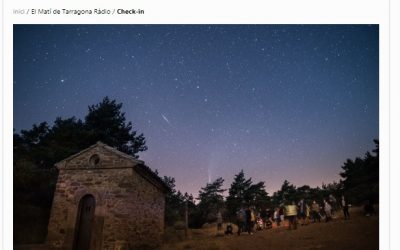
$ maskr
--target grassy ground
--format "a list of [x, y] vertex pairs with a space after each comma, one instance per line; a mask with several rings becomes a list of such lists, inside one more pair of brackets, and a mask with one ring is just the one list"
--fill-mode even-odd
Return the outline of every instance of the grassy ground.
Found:
[[167, 239], [163, 249], [168, 250], [193, 249], [202, 250], [220, 250], [224, 249], [235, 250], [240, 250], [249, 249], [253, 250], [264, 249], [361, 249], [365, 250], [374, 249], [379, 249], [379, 218], [377, 214], [371, 217], [365, 217], [360, 208], [354, 208], [350, 210], [351, 219], [347, 221], [343, 220], [341, 213], [337, 213], [338, 217], [331, 222], [310, 224], [306, 226], [299, 226], [297, 230], [288, 230], [286, 226], [256, 232], [252, 235], [243, 234], [240, 236], [235, 235], [225, 236], [217, 236], [216, 226], [190, 230], [186, 240], [182, 231], [167, 230], [166, 235]]

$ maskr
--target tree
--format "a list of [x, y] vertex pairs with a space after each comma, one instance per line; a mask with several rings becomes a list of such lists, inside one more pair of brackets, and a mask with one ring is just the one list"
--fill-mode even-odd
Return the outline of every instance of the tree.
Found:
[[207, 183], [206, 187], [202, 187], [199, 192], [199, 196], [197, 199], [200, 201], [198, 206], [201, 212], [201, 215], [203, 222], [209, 221], [210, 222], [215, 220], [218, 210], [222, 209], [224, 205], [224, 199], [222, 193], [227, 190], [222, 188], [224, 180], [220, 177], [211, 183]]
[[170, 226], [174, 225], [174, 223], [178, 221], [183, 220], [183, 216], [182, 213], [185, 206], [185, 202], [188, 200], [192, 199], [193, 201], [193, 197], [189, 196], [186, 192], [184, 196], [179, 190], [178, 192], [175, 188], [175, 179], [172, 177], [164, 176], [163, 179], [164, 183], [170, 188], [170, 191], [166, 194], [165, 207], [165, 221], [166, 225]]
[[350, 159], [346, 160], [342, 167], [343, 171], [339, 175], [344, 179], [342, 180], [343, 186], [343, 190], [346, 194], [351, 202], [356, 203], [361, 203], [367, 200], [374, 202], [379, 202], [379, 141], [374, 139], [375, 148], [372, 152], [374, 153], [367, 152], [363, 158], [357, 157], [354, 161]]
[[296, 192], [298, 200], [303, 199], [305, 199], [307, 201], [311, 200], [312, 188], [309, 187], [311, 186], [305, 185], [302, 186], [297, 188]]
[[263, 182], [259, 182], [255, 184], [253, 184], [246, 190], [245, 195], [245, 200], [248, 206], [253, 206], [260, 209], [260, 208], [264, 208], [268, 205], [270, 201], [270, 196], [269, 198], [268, 194], [265, 189], [265, 183]]
[[246, 192], [250, 187], [252, 183], [251, 184], [251, 179], [246, 180], [244, 176], [244, 173], [242, 169], [237, 175], [236, 174], [229, 190], [229, 193], [227, 199], [226, 198], [226, 203], [230, 218], [231, 217], [233, 217], [238, 209], [241, 207], [246, 205], [245, 202], [245, 198]]
[[287, 203], [294, 201], [296, 202], [297, 196], [297, 191], [295, 186], [291, 184], [290, 183], [289, 181], [285, 180], [282, 185], [280, 190], [279, 190], [273, 194], [273, 201], [275, 205], [279, 205]]
[[[183, 223], [185, 219], [185, 212], [186, 206], [188, 207], [189, 227], [199, 228], [202, 224], [199, 223], [199, 216], [198, 218], [199, 210], [195, 203], [193, 195], [189, 194], [186, 192], [183, 194], [175, 189], [175, 178], [166, 176], [162, 178], [164, 182], [169, 188], [169, 192], [166, 194], [165, 207], [165, 224], [168, 226], [173, 226], [177, 223]], [[157, 171], [154, 172], [158, 175]]]
[[102, 141], [110, 146], [115, 147], [119, 150], [133, 156], [133, 157], [138, 158], [137, 153], [143, 151], [147, 150], [147, 148], [143, 134], [135, 135], [138, 133], [132, 130], [133, 126], [131, 122], [126, 123], [125, 113], [121, 112], [122, 103], [118, 103], [114, 100], [110, 101], [108, 97], [105, 97], [100, 104], [89, 106], [89, 112], [85, 119], [85, 127], [89, 134], [89, 141], [93, 142]]
[[21, 130], [20, 134], [14, 133], [14, 152], [21, 153], [37, 165], [37, 167], [50, 169], [53, 168], [55, 163], [94, 144], [99, 140], [138, 159], [138, 153], [147, 150], [145, 143], [145, 139], [143, 134], [137, 135], [137, 132], [133, 130], [133, 126], [131, 122], [126, 122], [125, 114], [121, 111], [123, 103], [119, 103], [106, 97], [98, 104], [89, 106], [88, 113], [85, 118], [85, 122], [74, 117], [63, 119], [59, 117], [56, 118], [52, 127], [45, 122], [35, 125], [29, 130]]
[[270, 203], [270, 198], [265, 190], [265, 182], [260, 182], [253, 185], [251, 178], [246, 180], [242, 169], [235, 177], [233, 181], [229, 190], [229, 194], [226, 200], [227, 207], [230, 218], [234, 217], [236, 213], [241, 207], [254, 206], [258, 208], [266, 207]]

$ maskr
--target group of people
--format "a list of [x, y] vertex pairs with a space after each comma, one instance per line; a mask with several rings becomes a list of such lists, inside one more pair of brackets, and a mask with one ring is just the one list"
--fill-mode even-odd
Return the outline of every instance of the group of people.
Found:
[[238, 234], [239, 236], [242, 232], [246, 232], [249, 234], [253, 234], [254, 227], [256, 226], [257, 221], [259, 221], [260, 217], [257, 217], [256, 214], [255, 210], [250, 207], [246, 208], [248, 209], [241, 208], [237, 213], [237, 218]]
[[[286, 219], [289, 224], [289, 229], [296, 229], [298, 224], [303, 225], [319, 222], [324, 219], [327, 222], [331, 220], [335, 213], [340, 207], [342, 208], [345, 220], [350, 219], [349, 208], [349, 204], [343, 195], [339, 203], [332, 194], [328, 198], [323, 200], [322, 204], [320, 204], [315, 200], [309, 204], [302, 198], [298, 203], [292, 202], [287, 205], [282, 205], [273, 209], [267, 208], [257, 211], [254, 207], [241, 208], [237, 213], [237, 222], [238, 230], [237, 234], [239, 235], [244, 232], [246, 232], [251, 235], [253, 234], [254, 230], [271, 229], [274, 222], [278, 228]], [[232, 225], [229, 223], [225, 234], [232, 234]]]

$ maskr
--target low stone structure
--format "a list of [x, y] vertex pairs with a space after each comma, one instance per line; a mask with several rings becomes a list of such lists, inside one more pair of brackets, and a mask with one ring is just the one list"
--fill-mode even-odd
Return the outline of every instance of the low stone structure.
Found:
[[59, 174], [54, 197], [48, 229], [47, 246], [53, 249], [82, 249], [86, 250], [109, 249], [155, 249], [161, 245], [164, 229], [164, 217], [165, 195], [168, 188], [161, 179], [148, 168], [143, 162], [102, 143], [98, 143], [56, 164]]

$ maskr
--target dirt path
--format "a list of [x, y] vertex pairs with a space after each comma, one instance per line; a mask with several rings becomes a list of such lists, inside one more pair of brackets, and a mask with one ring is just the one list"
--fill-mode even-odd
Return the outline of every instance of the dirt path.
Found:
[[239, 250], [252, 249], [250, 250], [273, 249], [359, 249], [368, 250], [379, 249], [379, 216], [365, 217], [360, 213], [354, 212], [350, 221], [345, 221], [340, 217], [328, 223], [318, 223], [305, 226], [299, 226], [297, 230], [288, 230], [282, 227], [270, 230], [265, 230], [256, 232], [252, 235], [244, 234], [240, 236], [234, 235], [228, 236], [216, 237], [214, 228], [194, 230], [191, 231], [191, 240], [175, 243], [165, 245], [164, 249], [168, 250], [172, 249], [176, 250], [181, 249], [204, 249], [215, 250], [220, 249]]

